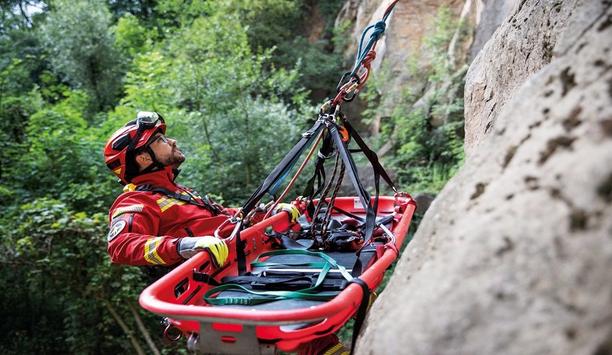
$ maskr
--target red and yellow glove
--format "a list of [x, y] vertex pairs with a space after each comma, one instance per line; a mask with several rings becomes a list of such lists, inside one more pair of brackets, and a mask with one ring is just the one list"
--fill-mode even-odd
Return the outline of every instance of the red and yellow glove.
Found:
[[274, 210], [272, 214], [275, 215], [283, 211], [288, 213], [290, 218], [290, 223], [296, 223], [298, 219], [300, 216], [300, 212], [298, 208], [294, 205], [289, 203], [279, 203]]
[[229, 253], [228, 247], [225, 241], [212, 236], [203, 236], [201, 237], [187, 237], [181, 238], [178, 248], [178, 252], [183, 258], [188, 259], [197, 254], [198, 252], [206, 250], [211, 256], [211, 260], [219, 267], [223, 266], [227, 260]]

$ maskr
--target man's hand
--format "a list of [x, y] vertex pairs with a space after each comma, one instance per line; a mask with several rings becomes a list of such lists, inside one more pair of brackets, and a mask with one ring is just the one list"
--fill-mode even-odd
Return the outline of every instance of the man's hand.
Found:
[[287, 212], [289, 214], [290, 220], [291, 223], [295, 223], [300, 216], [300, 212], [298, 208], [294, 205], [289, 203], [279, 203], [276, 207], [273, 212], [273, 215], [283, 211]]
[[209, 236], [203, 236], [201, 237], [185, 237], [180, 239], [178, 249], [179, 254], [186, 259], [190, 258], [202, 250], [208, 251], [211, 256], [211, 260], [215, 263], [218, 268], [224, 265], [227, 259], [229, 252], [227, 245], [224, 240]]

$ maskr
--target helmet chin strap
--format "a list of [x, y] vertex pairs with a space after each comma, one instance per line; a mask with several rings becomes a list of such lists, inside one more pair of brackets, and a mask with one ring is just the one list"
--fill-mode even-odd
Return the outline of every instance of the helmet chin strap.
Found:
[[174, 167], [176, 168], [172, 168], [173, 178], [174, 179], [178, 176], [181, 171], [178, 167]]
[[146, 168], [142, 170], [139, 174], [143, 174], [155, 171], [162, 170], [166, 167], [165, 165], [158, 161], [155, 155], [155, 154], [150, 146], [146, 146], [146, 150], [149, 155], [153, 163]]

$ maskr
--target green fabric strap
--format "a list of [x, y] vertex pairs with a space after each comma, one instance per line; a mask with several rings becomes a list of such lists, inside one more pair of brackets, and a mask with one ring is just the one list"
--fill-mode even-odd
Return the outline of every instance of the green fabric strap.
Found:
[[[290, 266], [302, 266], [321, 267], [327, 263], [330, 264], [332, 269], [338, 269], [347, 281], [351, 281], [353, 278], [344, 266], [337, 264], [337, 262], [327, 254], [320, 252], [315, 252], [299, 249], [289, 249], [287, 250], [277, 250], [263, 253], [256, 258], [251, 264], [252, 267]], [[259, 259], [263, 257], [274, 256], [276, 255], [304, 255], [321, 258], [325, 261], [324, 263], [318, 262], [307, 262], [285, 263], [259, 262]]]
[[[321, 270], [314, 285], [308, 288], [297, 291], [254, 291], [238, 284], [226, 284], [215, 287], [206, 292], [203, 298], [208, 303], [212, 305], [254, 305], [272, 301], [287, 299], [326, 300], [334, 298], [335, 294], [318, 294], [316, 289], [322, 284], [329, 271], [333, 268], [338, 269], [347, 280], [351, 281], [352, 277], [342, 265], [338, 265], [334, 259], [323, 253], [303, 250], [281, 250], [263, 253], [251, 263], [251, 267], [306, 266], [321, 268]], [[277, 255], [306, 255], [321, 258], [324, 262], [271, 263], [259, 261], [259, 258]], [[226, 290], [235, 290], [247, 293], [257, 297], [214, 297], [212, 296]]]

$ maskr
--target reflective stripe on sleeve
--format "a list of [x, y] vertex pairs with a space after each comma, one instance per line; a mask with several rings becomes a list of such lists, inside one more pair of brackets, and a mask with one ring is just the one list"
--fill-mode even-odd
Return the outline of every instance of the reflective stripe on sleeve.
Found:
[[131, 212], [135, 213], [139, 213], [143, 211], [144, 205], [142, 204], [136, 204], [134, 205], [126, 206], [118, 208], [114, 211], [111, 217], [111, 219], [113, 219], [118, 216], [122, 214]]
[[144, 257], [146, 261], [152, 264], [157, 265], [166, 265], [166, 262], [161, 258], [157, 252], [157, 247], [161, 244], [162, 237], [152, 238], [147, 240], [145, 244], [144, 251]]

